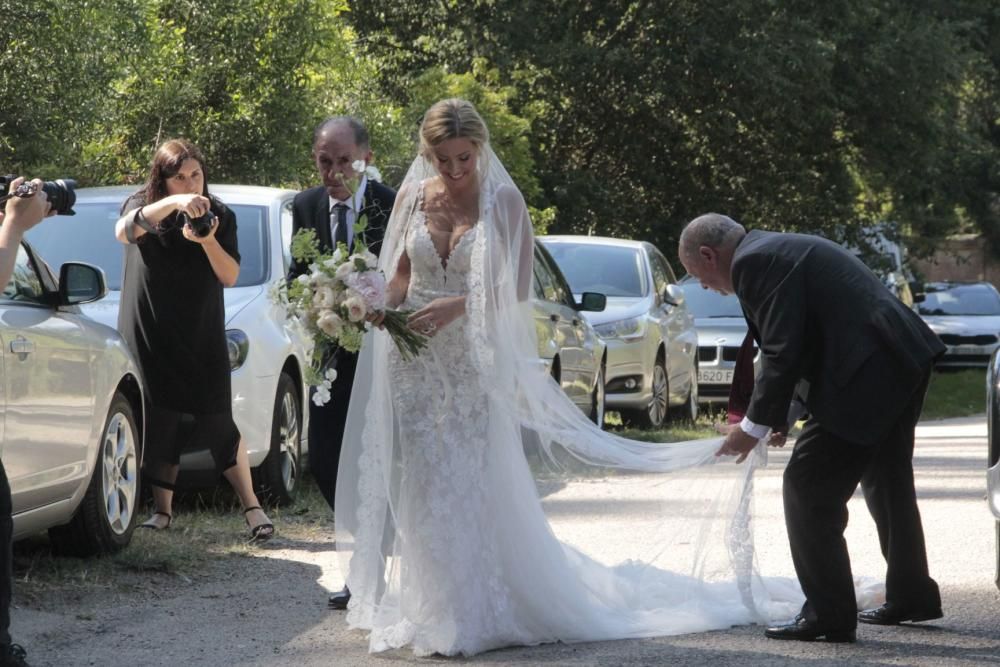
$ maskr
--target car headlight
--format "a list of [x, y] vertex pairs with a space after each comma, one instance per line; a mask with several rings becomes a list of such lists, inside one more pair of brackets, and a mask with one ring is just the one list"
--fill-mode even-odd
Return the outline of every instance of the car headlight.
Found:
[[249, 340], [247, 335], [241, 330], [233, 329], [226, 331], [227, 347], [229, 360], [231, 371], [235, 371], [241, 367], [247, 358], [249, 347]]
[[595, 331], [602, 336], [608, 338], [632, 338], [641, 336], [643, 333], [643, 319], [640, 317], [636, 317], [605, 323], [594, 327]]

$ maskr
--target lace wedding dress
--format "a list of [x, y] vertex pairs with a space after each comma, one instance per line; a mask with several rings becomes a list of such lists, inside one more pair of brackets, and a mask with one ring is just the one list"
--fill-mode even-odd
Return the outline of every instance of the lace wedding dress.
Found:
[[[466, 314], [440, 330], [416, 359], [404, 361], [386, 334], [372, 332], [359, 361], [339, 473], [338, 483], [336, 510], [337, 542], [352, 593], [346, 621], [353, 627], [369, 631], [370, 651], [409, 647], [417, 654], [470, 655], [502, 646], [659, 636], [723, 628], [793, 616], [803, 599], [796, 587], [760, 578], [754, 566], [751, 501], [754, 454], [744, 466], [716, 467], [718, 440], [664, 444], [631, 442], [595, 428], [538, 365], [529, 299], [533, 237], [523, 201], [489, 147], [484, 150], [479, 223], [464, 234], [446, 258], [432, 244], [423, 207], [423, 180], [433, 175], [432, 167], [418, 158], [399, 193], [381, 263], [389, 276], [405, 248], [412, 269], [404, 310], [418, 309], [438, 297], [466, 295]], [[585, 553], [591, 545], [562, 543], [553, 532], [525, 454], [526, 445], [546, 461], [574, 461], [574, 476], [606, 475], [609, 470], [663, 500], [663, 519], [634, 534], [638, 558], [612, 567]], [[608, 512], [609, 528], [621, 521]]]

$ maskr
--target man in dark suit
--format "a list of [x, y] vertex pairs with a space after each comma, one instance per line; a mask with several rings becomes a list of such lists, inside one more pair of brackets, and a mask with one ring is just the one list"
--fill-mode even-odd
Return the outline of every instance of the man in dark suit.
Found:
[[[762, 350], [762, 363], [743, 422], [728, 434], [718, 454], [745, 457], [771, 429], [784, 429], [793, 391], [804, 398], [810, 416], [795, 445], [783, 478], [784, 508], [794, 566], [807, 601], [792, 624], [767, 628], [766, 636], [778, 639], [854, 642], [857, 621], [887, 625], [942, 617], [939, 588], [928, 572], [925, 543], [914, 488], [912, 463], [914, 428], [920, 414], [933, 361], [945, 348], [915, 313], [900, 302], [859, 259], [836, 243], [815, 236], [750, 231], [724, 215], [706, 214], [689, 223], [681, 234], [679, 253], [682, 264], [705, 288], [738, 295], [752, 333]], [[858, 614], [848, 553], [843, 533], [848, 521], [847, 503], [859, 483], [877, 527], [881, 548], [887, 562], [886, 604]]]
[[[354, 228], [360, 217], [366, 217], [367, 227], [357, 235], [374, 255], [379, 253], [396, 195], [395, 191], [355, 170], [358, 161], [368, 165], [372, 156], [368, 131], [362, 122], [353, 117], [339, 116], [326, 119], [314, 130], [313, 155], [322, 185], [303, 191], [295, 197], [293, 204], [293, 235], [301, 229], [314, 229], [322, 252], [332, 252], [337, 243], [344, 243], [353, 251], [357, 239]], [[336, 369], [337, 376], [331, 388], [331, 399], [320, 407], [310, 401], [309, 446], [310, 468], [325, 499], [333, 510], [341, 446], [358, 356], [337, 348], [330, 361], [330, 366]], [[330, 597], [330, 608], [345, 609], [351, 593], [346, 588]], [[288, 277], [289, 281], [308, 271], [308, 267], [300, 263], [292, 263]], [[352, 182], [356, 183], [354, 192], [350, 186]]]

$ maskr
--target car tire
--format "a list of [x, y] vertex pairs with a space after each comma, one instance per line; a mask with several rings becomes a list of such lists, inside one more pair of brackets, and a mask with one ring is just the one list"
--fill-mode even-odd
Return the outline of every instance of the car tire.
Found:
[[283, 371], [279, 377], [274, 403], [270, 446], [268, 455], [256, 471], [258, 492], [268, 504], [285, 505], [293, 503], [301, 471], [301, 403], [295, 382], [289, 374]]
[[116, 393], [112, 401], [102, 433], [101, 442], [91, 479], [83, 499], [69, 523], [49, 529], [49, 536], [56, 554], [82, 557], [119, 551], [129, 543], [136, 524], [138, 505], [140, 501], [140, 466], [141, 445], [138, 428], [132, 406], [124, 394]]
[[594, 389], [592, 393], [592, 401], [590, 417], [597, 427], [603, 429], [605, 418], [606, 406], [605, 377], [603, 364], [599, 367]]
[[648, 406], [643, 409], [624, 409], [620, 411], [623, 421], [626, 425], [644, 429], [659, 429], [663, 427], [668, 414], [669, 398], [669, 384], [666, 369], [665, 359], [661, 350], [657, 356], [652, 375], [652, 397]]
[[670, 409], [670, 413], [671, 421], [683, 424], [692, 424], [696, 422], [699, 414], [699, 397], [697, 381], [697, 364], [696, 364], [693, 378], [686, 399], [683, 404]]

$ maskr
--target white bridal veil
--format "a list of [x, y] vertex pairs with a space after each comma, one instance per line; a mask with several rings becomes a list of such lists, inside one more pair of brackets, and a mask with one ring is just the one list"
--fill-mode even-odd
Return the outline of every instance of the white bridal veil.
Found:
[[[803, 600], [793, 582], [761, 579], [755, 565], [752, 517], [753, 471], [767, 457], [761, 445], [741, 467], [715, 456], [720, 438], [667, 444], [631, 441], [601, 430], [589, 421], [540, 366], [531, 307], [533, 234], [526, 206], [512, 179], [488, 145], [479, 153], [480, 231], [474, 238], [466, 301], [467, 339], [480, 389], [488, 398], [488, 487], [496, 509], [484, 518], [514, 586], [525, 625], [538, 631], [515, 642], [574, 641], [677, 634], [792, 617]], [[421, 540], [399, 523], [401, 439], [389, 361], [391, 338], [381, 331], [370, 331], [360, 356], [341, 457], [335, 511], [337, 547], [353, 596], [347, 619], [353, 626], [370, 630], [399, 621], [400, 610], [388, 604], [386, 593], [398, 585], [408, 540]], [[431, 163], [419, 156], [412, 164], [399, 191], [381, 254], [380, 267], [389, 278], [398, 264], [422, 180], [437, 175]], [[447, 393], [438, 407], [439, 415], [460, 409], [464, 396]], [[421, 354], [427, 373], [445, 375], [431, 354]]]

